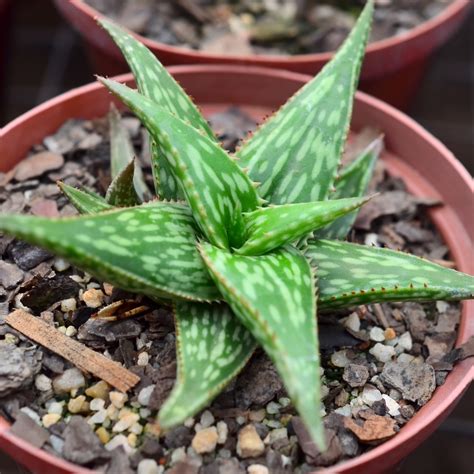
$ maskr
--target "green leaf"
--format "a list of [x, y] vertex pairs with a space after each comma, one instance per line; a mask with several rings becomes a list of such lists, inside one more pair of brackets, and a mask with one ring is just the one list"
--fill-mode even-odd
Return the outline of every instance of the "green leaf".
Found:
[[419, 257], [391, 250], [338, 241], [314, 240], [309, 244], [305, 253], [317, 269], [319, 292], [319, 310], [327, 310], [377, 302], [402, 301], [456, 300], [474, 298], [474, 277], [437, 265]]
[[[112, 178], [116, 178], [130, 162], [134, 158], [135, 154], [133, 146], [131, 142], [128, 130], [122, 123], [120, 113], [112, 103], [108, 116], [110, 132], [111, 158], [111, 172]], [[142, 170], [138, 162], [135, 162], [135, 171], [133, 180], [136, 192], [142, 202], [147, 200], [151, 197], [150, 192], [144, 178]]]
[[226, 153], [223, 149], [193, 128], [156, 105], [148, 99], [137, 92], [123, 85], [107, 79], [100, 79], [102, 83], [121, 99], [138, 116], [149, 131], [169, 165], [171, 171], [179, 184], [193, 212], [193, 216], [206, 237], [216, 246], [227, 248], [235, 241], [240, 242], [241, 236], [228, 235], [228, 230], [239, 228], [234, 225], [236, 213], [254, 210], [259, 203], [257, 194], [253, 184], [248, 177]]
[[180, 302], [175, 305], [175, 315], [177, 342], [178, 375], [174, 389], [161, 408], [158, 419], [161, 427], [165, 429], [181, 423], [187, 418], [194, 415], [211, 401], [244, 366], [257, 346], [254, 339], [226, 304], [213, 304]]
[[290, 247], [262, 256], [256, 257], [233, 254], [206, 243], [201, 243], [199, 247], [202, 255], [218, 287], [235, 313], [268, 354], [275, 364], [284, 382], [292, 401], [302, 417], [313, 439], [321, 448], [324, 444], [323, 430], [320, 413], [320, 373], [318, 343], [316, 328], [316, 312], [315, 281], [310, 266], [302, 254]]
[[[344, 168], [335, 182], [335, 193], [331, 195], [331, 199], [336, 199], [362, 196], [366, 193], [375, 165], [383, 146], [383, 138], [379, 137], [372, 142], [355, 160]], [[345, 239], [355, 220], [358, 212], [354, 211], [338, 219], [329, 225], [319, 230], [315, 233], [316, 238], [331, 239]]]
[[[145, 46], [124, 30], [109, 20], [102, 18], [97, 21], [110, 35], [122, 52], [134, 75], [139, 91], [158, 105], [183, 120], [189, 121], [190, 125], [203, 132], [210, 140], [217, 141], [215, 135], [207, 122], [190, 98], [159, 61]], [[161, 156], [156, 146], [152, 142], [152, 164], [157, 194], [166, 199], [176, 200], [181, 198], [178, 187], [173, 175], [169, 171], [167, 162]]]
[[326, 199], [333, 185], [349, 126], [352, 109], [352, 104], [371, 21], [374, 2], [369, 1], [360, 16], [356, 25], [340, 50], [315, 78], [298, 91], [279, 111], [257, 130], [251, 139], [247, 141], [237, 153], [242, 167], [248, 167], [250, 176], [253, 181], [261, 183], [259, 190], [261, 197], [275, 204], [317, 201]]
[[134, 173], [136, 166], [135, 160], [132, 160], [125, 166], [123, 170], [116, 175], [109, 187], [106, 194], [106, 201], [110, 204], [117, 207], [129, 207], [134, 206], [140, 203], [140, 199], [135, 189], [134, 182]]
[[182, 205], [155, 202], [137, 207], [110, 211], [95, 215], [60, 219], [48, 219], [28, 216], [0, 215], [0, 229], [30, 243], [43, 247], [57, 255], [61, 256], [97, 278], [129, 291], [143, 294], [156, 298], [179, 298], [206, 301], [218, 299], [219, 295], [211, 278], [208, 273], [196, 248], [194, 222], [188, 208]]
[[368, 198], [350, 198], [344, 199], [306, 203], [289, 204], [258, 209], [250, 213], [244, 213], [247, 239], [243, 246], [234, 251], [243, 255], [259, 255], [296, 240], [312, 231], [328, 224], [352, 211], [367, 202]]
[[109, 210], [113, 207], [103, 198], [97, 194], [87, 189], [77, 189], [62, 182], [58, 182], [58, 186], [68, 199], [81, 214], [92, 214], [101, 212], [107, 210]]

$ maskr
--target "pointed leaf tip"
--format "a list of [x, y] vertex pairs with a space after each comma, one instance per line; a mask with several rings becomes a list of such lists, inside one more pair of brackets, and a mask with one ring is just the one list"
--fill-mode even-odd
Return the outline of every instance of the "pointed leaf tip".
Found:
[[373, 2], [368, 2], [351, 33], [337, 53], [318, 75], [301, 89], [275, 114], [260, 127], [243, 145], [238, 152], [241, 166], [250, 168], [250, 179], [263, 183], [259, 188], [260, 197], [277, 204], [317, 201], [326, 199], [334, 181], [349, 127], [353, 100], [369, 30], [373, 8]]
[[296, 250], [291, 248], [279, 250], [259, 257], [245, 256], [231, 253], [206, 243], [200, 243], [199, 248], [202, 256], [216, 284], [235, 313], [264, 349], [275, 364], [295, 406], [303, 418], [314, 441], [320, 446], [324, 445], [323, 429], [320, 411], [320, 376], [318, 344], [316, 326], [316, 288], [313, 273], [306, 259]]

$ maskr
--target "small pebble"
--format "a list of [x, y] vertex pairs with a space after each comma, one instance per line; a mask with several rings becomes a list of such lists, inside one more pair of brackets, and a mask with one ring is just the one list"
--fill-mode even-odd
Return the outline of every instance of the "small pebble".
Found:
[[106, 400], [108, 397], [110, 391], [110, 387], [109, 386], [106, 382], [101, 380], [95, 384], [86, 389], [85, 392], [86, 395], [92, 398], [102, 398], [100, 399]]
[[140, 366], [146, 366], [149, 362], [149, 354], [146, 352], [140, 352], [137, 359], [137, 365]]
[[68, 326], [66, 330], [65, 335], [69, 337], [72, 337], [76, 335], [78, 331], [77, 330], [74, 326], [70, 325], [72, 326]]
[[351, 363], [347, 365], [344, 369], [343, 376], [342, 375], [343, 380], [347, 382], [351, 387], [359, 387], [363, 386], [367, 381], [369, 376], [369, 372], [366, 366]]
[[385, 402], [389, 415], [394, 417], [400, 415], [400, 406], [398, 402], [389, 396], [383, 393], [382, 397]]
[[355, 332], [359, 332], [360, 330], [360, 319], [357, 313], [353, 311], [348, 317], [344, 323], [344, 326], [349, 329]]
[[266, 412], [269, 414], [274, 415], [279, 413], [281, 408], [281, 407], [278, 403], [272, 402], [271, 402], [267, 404], [266, 408]]
[[412, 338], [410, 332], [406, 331], [408, 332], [403, 333], [398, 339], [397, 348], [399, 348], [403, 350], [408, 352], [412, 350], [413, 345]]
[[209, 410], [205, 410], [202, 414], [200, 418], [201, 429], [204, 429], [209, 427], [213, 425], [215, 420], [214, 416], [212, 414]]
[[251, 411], [249, 413], [249, 420], [252, 421], [256, 422], [260, 422], [264, 419], [266, 415], [266, 411], [263, 409], [259, 409], [261, 410]]
[[131, 447], [126, 436], [125, 436], [121, 434], [114, 436], [106, 445], [105, 443], [105, 448], [109, 451], [113, 451], [116, 447], [122, 446], [126, 453], [129, 454], [133, 454], [135, 450]]
[[19, 410], [24, 413], [28, 416], [38, 424], [39, 424], [41, 423], [41, 419], [38, 413], [28, 407], [23, 407]]
[[110, 440], [110, 433], [103, 427], [99, 427], [95, 432], [99, 439], [103, 444], [107, 444]]
[[52, 389], [52, 380], [44, 374], [40, 374], [36, 376], [35, 381], [35, 387], [40, 391], [44, 392], [48, 391]]
[[336, 409], [334, 412], [347, 417], [351, 416], [351, 405], [348, 404], [344, 406]]
[[290, 405], [291, 403], [291, 402], [290, 398], [286, 397], [281, 397], [278, 401], [279, 404], [284, 408]]
[[107, 413], [105, 409], [98, 411], [94, 413], [95, 414], [86, 421], [91, 425], [96, 424], [103, 424], [107, 417]]
[[69, 298], [61, 301], [61, 311], [65, 313], [71, 311], [75, 311], [77, 307], [77, 303], [75, 298]]
[[73, 390], [85, 386], [85, 379], [82, 373], [79, 369], [75, 368], [70, 368], [72, 369], [67, 369], [64, 373], [53, 379], [53, 388], [55, 393], [61, 395], [67, 394]]
[[56, 413], [48, 413], [42, 417], [42, 423], [45, 428], [49, 428], [51, 426], [55, 424], [61, 419], [61, 415]]
[[343, 350], [342, 351], [338, 351], [333, 353], [331, 356], [331, 362], [334, 366], [344, 368], [347, 364], [351, 363], [347, 357], [346, 352], [347, 351]]
[[143, 427], [140, 423], [136, 422], [130, 427], [129, 431], [134, 434], [139, 435], [143, 432]]
[[63, 449], [64, 445], [64, 440], [58, 436], [54, 435], [52, 435], [48, 438], [50, 443], [53, 448], [57, 453], [62, 454]]
[[158, 466], [157, 462], [153, 459], [142, 459], [139, 463], [137, 469], [137, 474], [160, 474], [162, 471], [162, 467]]
[[105, 405], [105, 401], [103, 399], [99, 398], [94, 398], [94, 399], [90, 401], [90, 408], [92, 411], [96, 411], [104, 409]]
[[249, 465], [247, 469], [248, 474], [269, 474], [269, 471], [267, 467], [263, 465], [259, 464], [251, 464], [253, 465]]
[[133, 448], [135, 448], [137, 444], [138, 438], [136, 434], [134, 433], [129, 433], [127, 437], [127, 441], [129, 445]]
[[271, 430], [269, 434], [268, 439], [269, 444], [273, 444], [275, 441], [283, 439], [288, 439], [288, 433], [286, 428], [279, 428]]
[[265, 446], [262, 440], [258, 434], [256, 430], [254, 425], [247, 425], [239, 431], [238, 436], [238, 440], [236, 450], [238, 455], [242, 458], [257, 457], [264, 453]]
[[189, 428], [191, 428], [193, 427], [195, 423], [195, 419], [191, 417], [185, 420], [183, 424], [185, 424], [183, 425]]
[[382, 400], [382, 396], [381, 392], [377, 389], [368, 385], [366, 386], [365, 386], [362, 392], [361, 397], [362, 401], [368, 405], [369, 406], [371, 406], [374, 402]]
[[225, 444], [227, 440], [228, 434], [228, 428], [227, 424], [223, 421], [219, 421], [216, 426], [217, 426], [217, 432], [218, 436], [217, 443], [220, 444]]
[[71, 398], [68, 403], [68, 408], [69, 412], [74, 414], [79, 413], [83, 410], [83, 407], [86, 402], [86, 397], [83, 395], [81, 395], [75, 398]]
[[103, 285], [104, 291], [107, 296], [111, 296], [114, 289], [113, 285], [112, 285], [108, 283], [103, 283]]
[[112, 391], [109, 393], [109, 397], [110, 401], [116, 408], [121, 409], [124, 405], [128, 398], [127, 394], [120, 392], [116, 391]]
[[149, 405], [151, 396], [155, 388], [155, 384], [152, 384], [140, 390], [140, 391], [137, 399], [141, 406], [147, 407]]
[[383, 329], [379, 327], [373, 327], [370, 331], [369, 336], [372, 341], [379, 342], [383, 342], [385, 339], [385, 334]]
[[52, 401], [48, 406], [48, 413], [51, 414], [57, 414], [61, 415], [63, 411], [63, 403]]
[[401, 363], [409, 363], [415, 360], [415, 357], [410, 354], [402, 353], [397, 357], [397, 361]]
[[139, 415], [135, 413], [131, 412], [129, 412], [121, 416], [119, 414], [119, 419], [117, 423], [113, 426], [112, 431], [115, 432], [122, 432], [128, 429], [135, 423], [139, 421]]
[[106, 410], [107, 418], [113, 421], [117, 420], [119, 416], [119, 410], [112, 404], [108, 406]]
[[246, 421], [246, 418], [243, 416], [240, 415], [236, 417], [236, 421], [239, 425], [243, 425]]
[[58, 329], [57, 330], [63, 334], [65, 334], [67, 329], [66, 326], [60, 326], [56, 328]]
[[216, 447], [218, 439], [218, 435], [216, 427], [209, 427], [203, 429], [196, 433], [192, 441], [191, 445], [194, 450], [199, 454], [210, 453], [214, 451]]
[[384, 333], [385, 339], [386, 340], [388, 341], [393, 339], [396, 337], [396, 333], [394, 329], [390, 327], [386, 329], [385, 329]]
[[62, 272], [70, 268], [70, 263], [65, 260], [61, 258], [55, 258], [53, 265], [54, 269], [59, 272]]
[[82, 299], [86, 304], [88, 307], [93, 308], [97, 308], [101, 306], [103, 303], [104, 295], [103, 291], [93, 288], [86, 290], [82, 295]]
[[375, 358], [381, 362], [389, 362], [396, 354], [395, 350], [393, 347], [385, 345], [380, 343], [376, 343], [369, 351]]
[[170, 461], [171, 465], [174, 465], [186, 459], [186, 452], [184, 447], [181, 447], [176, 449], [172, 452]]

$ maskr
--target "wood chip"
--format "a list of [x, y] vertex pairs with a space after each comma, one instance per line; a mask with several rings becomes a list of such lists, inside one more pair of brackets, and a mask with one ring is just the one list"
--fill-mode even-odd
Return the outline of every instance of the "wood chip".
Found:
[[381, 304], [375, 302], [372, 306], [379, 322], [385, 330], [386, 329], [390, 327], [390, 326], [387, 320]]
[[6, 321], [8, 324], [21, 333], [34, 341], [66, 359], [72, 363], [81, 370], [90, 373], [106, 382], [118, 390], [125, 392], [132, 388], [140, 381], [140, 377], [123, 367], [119, 364], [96, 352], [90, 349], [83, 344], [72, 339], [66, 336], [40, 319], [22, 310], [16, 310], [7, 316]]
[[345, 427], [353, 432], [361, 442], [368, 442], [384, 440], [396, 434], [394, 428], [395, 424], [395, 420], [386, 417], [374, 415], [368, 417], [361, 427], [354, 420], [348, 417], [343, 418]]

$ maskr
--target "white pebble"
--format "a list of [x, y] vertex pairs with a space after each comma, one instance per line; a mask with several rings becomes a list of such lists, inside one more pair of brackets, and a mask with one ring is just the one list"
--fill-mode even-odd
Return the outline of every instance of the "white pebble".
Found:
[[267, 467], [263, 465], [259, 464], [251, 464], [253, 465], [249, 465], [247, 469], [248, 474], [269, 474], [269, 471]]
[[375, 358], [381, 362], [389, 362], [396, 353], [394, 348], [380, 343], [376, 343], [369, 351]]
[[65, 333], [66, 336], [71, 337], [77, 334], [78, 331], [77, 330], [74, 326], [70, 325], [72, 326], [68, 326]]
[[135, 423], [139, 421], [139, 415], [135, 413], [131, 412], [128, 413], [121, 417], [119, 416], [119, 421], [113, 426], [112, 431], [115, 432], [120, 432], [124, 431], [128, 429]]
[[56, 271], [61, 272], [62, 272], [68, 269], [70, 266], [69, 262], [61, 258], [56, 258], [54, 261], [53, 266]]
[[437, 311], [444, 313], [448, 310], [450, 305], [447, 302], [443, 301], [437, 301], [436, 304]]
[[209, 410], [205, 410], [202, 414], [200, 418], [200, 421], [201, 429], [204, 429], [209, 427], [212, 426], [215, 420], [214, 416], [212, 414]]
[[87, 421], [90, 425], [97, 424], [103, 424], [107, 417], [107, 411], [104, 409], [100, 410], [98, 410], [94, 415], [87, 420]]
[[136, 422], [130, 427], [129, 431], [134, 434], [139, 435], [143, 432], [143, 427], [140, 423]]
[[348, 358], [347, 357], [346, 352], [347, 351], [343, 350], [342, 351], [338, 351], [333, 353], [331, 356], [331, 362], [334, 366], [343, 368], [343, 367], [347, 366], [350, 362]]
[[85, 386], [86, 382], [82, 372], [76, 368], [66, 369], [62, 375], [60, 375], [53, 380], [53, 386], [55, 393], [59, 394], [63, 394], [68, 393], [75, 389]]
[[137, 474], [159, 474], [163, 471], [162, 470], [158, 465], [156, 461], [152, 459], [142, 459], [138, 465], [137, 470]]
[[43, 374], [39, 374], [35, 379], [35, 387], [40, 391], [46, 392], [52, 389], [52, 381], [50, 378]]
[[364, 241], [365, 245], [370, 246], [377, 246], [378, 244], [378, 235], [375, 233], [368, 233], [366, 236]]
[[155, 387], [154, 383], [140, 390], [139, 394], [138, 395], [138, 400], [139, 404], [145, 407], [147, 407], [148, 406], [150, 402], [151, 396], [155, 388]]
[[62, 403], [54, 401], [48, 405], [48, 413], [51, 414], [56, 414], [61, 415], [63, 411], [63, 403]]
[[398, 342], [397, 347], [405, 351], [409, 351], [413, 348], [412, 347], [413, 344], [411, 335], [408, 331], [404, 333], [398, 338]]
[[336, 409], [335, 412], [336, 413], [340, 414], [340, 415], [348, 417], [351, 416], [351, 405], [347, 404], [342, 407]]
[[412, 363], [410, 362], [414, 361], [415, 357], [409, 354], [403, 353], [402, 353], [397, 357], [397, 361], [403, 364], [408, 363]]
[[371, 340], [377, 342], [381, 342], [385, 340], [385, 336], [384, 331], [382, 328], [378, 327], [373, 327], [370, 331], [370, 332], [369, 336]]
[[362, 401], [368, 405], [368, 406], [372, 406], [375, 402], [382, 400], [382, 395], [380, 391], [374, 387], [369, 386], [365, 386], [362, 392], [361, 397]]
[[388, 412], [390, 416], [396, 416], [400, 415], [400, 406], [397, 402], [396, 400], [385, 394], [383, 394], [382, 397], [385, 402]]
[[103, 399], [99, 398], [94, 398], [90, 403], [90, 409], [93, 411], [98, 411], [104, 409], [105, 405], [105, 401]]
[[227, 441], [228, 433], [228, 428], [227, 424], [223, 421], [219, 421], [217, 424], [217, 432], [218, 436], [217, 443], [219, 444], [223, 444]]
[[360, 319], [357, 313], [355, 312], [354, 312], [349, 315], [344, 324], [345, 327], [355, 332], [361, 331], [360, 330]]
[[115, 391], [111, 391], [109, 394], [109, 398], [111, 402], [116, 408], [121, 409], [124, 405], [128, 398], [127, 394], [121, 392]]
[[279, 404], [272, 401], [266, 405], [266, 412], [271, 415], [278, 414], [280, 411], [281, 406]]
[[105, 446], [105, 447], [108, 451], [112, 451], [116, 448], [120, 446], [122, 446], [126, 453], [128, 454], [132, 454], [136, 451], [130, 445], [126, 436], [125, 436], [121, 434], [117, 435], [108, 442]]
[[57, 453], [61, 454], [63, 450], [64, 444], [64, 440], [58, 436], [55, 435], [51, 435], [49, 438], [50, 443], [53, 448]]
[[69, 298], [61, 301], [61, 311], [64, 312], [75, 311], [77, 307], [77, 303], [75, 298]]
[[41, 419], [38, 413], [35, 412], [35, 411], [28, 407], [22, 407], [20, 410], [28, 416], [38, 424], [41, 424]]
[[186, 455], [185, 448], [181, 447], [174, 450], [171, 455], [170, 464], [174, 465], [186, 459]]
[[195, 422], [194, 418], [190, 417], [185, 420], [183, 424], [185, 424], [183, 425], [189, 428], [192, 428], [194, 426]]
[[137, 364], [139, 366], [146, 366], [149, 362], [149, 354], [146, 352], [142, 352], [138, 355]]

